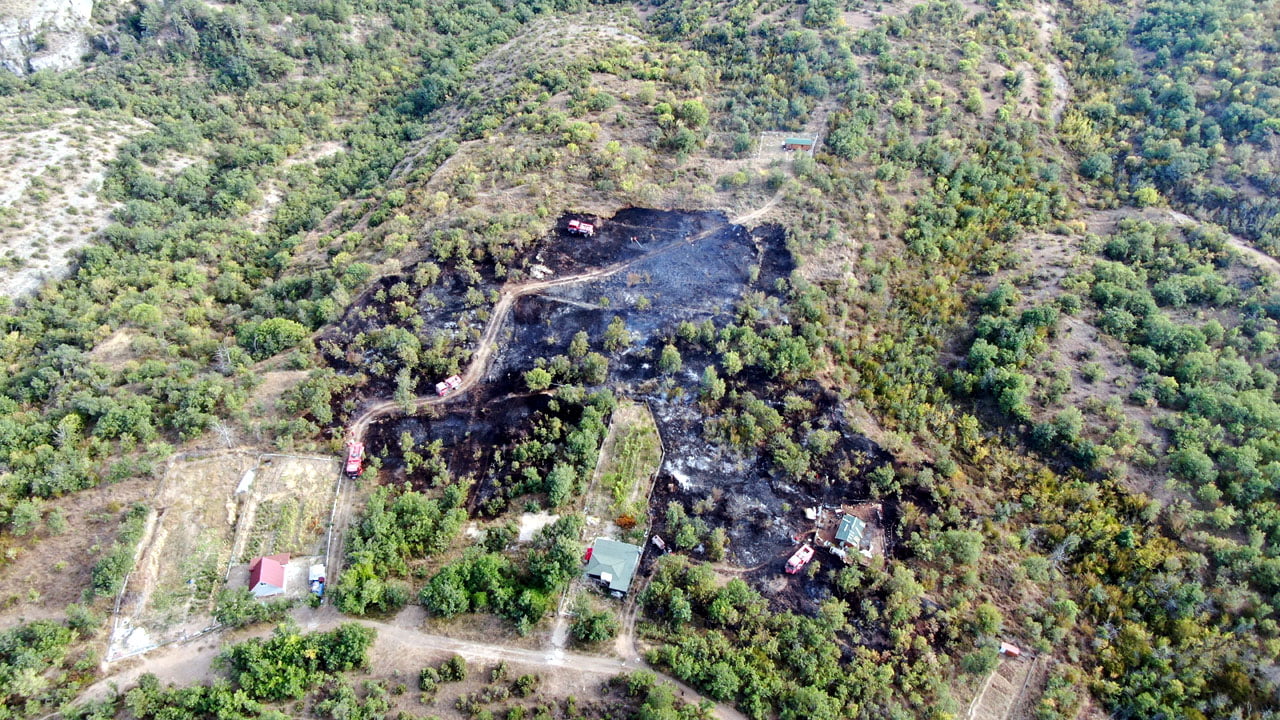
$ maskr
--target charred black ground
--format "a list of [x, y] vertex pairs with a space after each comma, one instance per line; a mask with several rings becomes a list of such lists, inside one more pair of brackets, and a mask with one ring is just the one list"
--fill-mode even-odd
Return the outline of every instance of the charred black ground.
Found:
[[[406, 472], [400, 440], [407, 432], [418, 449], [437, 441], [451, 476], [472, 478], [468, 509], [481, 516], [506, 513], [510, 501], [539, 501], [535, 484], [515, 475], [532, 467], [543, 477], [557, 458], [511, 460], [512, 450], [546, 434], [548, 426], [571, 426], [580, 420], [584, 405], [555, 399], [556, 388], [531, 393], [524, 373], [568, 354], [575, 333], [586, 331], [592, 350], [608, 357], [606, 382], [585, 388], [586, 394], [603, 390], [649, 403], [658, 424], [666, 455], [650, 504], [654, 532], [666, 534], [665, 508], [673, 501], [691, 509], [701, 501], [700, 518], [710, 527], [723, 527], [730, 538], [728, 561], [744, 569], [744, 576], [781, 605], [810, 608], [829, 593], [825, 578], [779, 577], [781, 566], [806, 528], [805, 507], [866, 500], [870, 493], [865, 473], [891, 460], [887, 453], [856, 431], [844, 415], [839, 398], [813, 381], [785, 384], [759, 368], [745, 368], [735, 381], [769, 406], [782, 408], [787, 395], [803, 399], [804, 415], [786, 414], [785, 421], [838, 433], [835, 449], [814, 462], [805, 477], [787, 477], [761, 448], [730, 447], [708, 439], [708, 410], [698, 399], [704, 370], [719, 361], [717, 348], [683, 347], [680, 371], [662, 375], [657, 366], [662, 347], [674, 341], [681, 322], [721, 328], [738, 321], [746, 304], [765, 322], [787, 324], [785, 291], [795, 264], [785, 244], [785, 229], [771, 225], [749, 230], [728, 223], [722, 213], [631, 209], [601, 221], [597, 238], [573, 237], [564, 232], [569, 214], [526, 260], [525, 267], [560, 278], [631, 260], [635, 263], [604, 278], [554, 288], [518, 299], [497, 337], [498, 346], [484, 379], [460, 401], [417, 416], [387, 418], [372, 425], [368, 437], [370, 452], [384, 458], [384, 482], [428, 483], [423, 471]], [[490, 306], [467, 308], [468, 282], [456, 268], [445, 267], [433, 288], [411, 287], [415, 271], [381, 281], [331, 332], [332, 337], [385, 336], [394, 325], [393, 287], [402, 282], [426, 321], [415, 335], [425, 347], [447, 336], [467, 349], [442, 352], [437, 377], [418, 377], [415, 387], [421, 394], [442, 376], [465, 366]], [[343, 401], [347, 409], [386, 397], [393, 382], [376, 378]], [[631, 337], [626, 347], [606, 348], [602, 338], [620, 318]], [[336, 371], [351, 372], [347, 357], [330, 357]], [[397, 349], [374, 346], [362, 353], [385, 353], [394, 358]], [[503, 287], [491, 282], [479, 288], [487, 296]]]

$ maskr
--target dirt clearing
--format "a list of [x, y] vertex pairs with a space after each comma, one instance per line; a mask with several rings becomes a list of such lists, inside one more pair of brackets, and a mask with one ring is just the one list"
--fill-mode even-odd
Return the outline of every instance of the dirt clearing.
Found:
[[[8, 627], [24, 620], [59, 618], [64, 614], [66, 606], [82, 601], [82, 592], [90, 586], [91, 569], [103, 553], [108, 552], [118, 532], [122, 513], [137, 501], [149, 502], [158, 482], [150, 477], [129, 480], [82, 491], [44, 504], [45, 526], [21, 538], [6, 534], [3, 550], [8, 560], [0, 571], [0, 627]], [[54, 516], [66, 523], [61, 533], [49, 528], [58, 526]]]

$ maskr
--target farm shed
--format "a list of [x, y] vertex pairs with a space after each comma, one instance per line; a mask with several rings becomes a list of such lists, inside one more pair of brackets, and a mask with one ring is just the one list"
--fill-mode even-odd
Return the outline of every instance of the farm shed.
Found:
[[783, 147], [786, 150], [800, 150], [807, 151], [812, 149], [816, 143], [812, 138], [790, 137], [784, 140]]
[[285, 593], [285, 567], [291, 558], [287, 553], [277, 555], [260, 557], [253, 560], [250, 565], [249, 586], [252, 594], [256, 597], [267, 597]]
[[615, 597], [622, 597], [628, 590], [641, 556], [642, 547], [605, 538], [596, 538], [587, 554], [586, 575], [601, 581]]

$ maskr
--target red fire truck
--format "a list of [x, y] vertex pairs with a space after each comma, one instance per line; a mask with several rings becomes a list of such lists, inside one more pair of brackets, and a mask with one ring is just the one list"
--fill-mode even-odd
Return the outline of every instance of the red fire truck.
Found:
[[353, 478], [361, 474], [363, 470], [364, 448], [363, 443], [353, 440], [347, 442], [347, 455], [345, 467], [345, 471], [348, 476]]
[[462, 379], [458, 375], [454, 375], [441, 382], [436, 383], [435, 388], [438, 395], [442, 397], [446, 395], [460, 387], [462, 383]]
[[789, 574], [796, 574], [807, 565], [814, 555], [814, 548], [810, 545], [806, 543], [793, 554], [788, 560], [784, 571]]
[[587, 237], [593, 237], [595, 232], [595, 225], [575, 219], [569, 221], [567, 230], [571, 234], [580, 235]]

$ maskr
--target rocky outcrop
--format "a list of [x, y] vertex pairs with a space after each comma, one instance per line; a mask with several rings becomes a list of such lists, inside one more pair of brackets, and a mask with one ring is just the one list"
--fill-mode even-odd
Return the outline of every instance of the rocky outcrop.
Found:
[[76, 67], [89, 48], [87, 33], [90, 27], [93, 0], [0, 0], [0, 67], [17, 74], [24, 74], [46, 69], [61, 70]]

